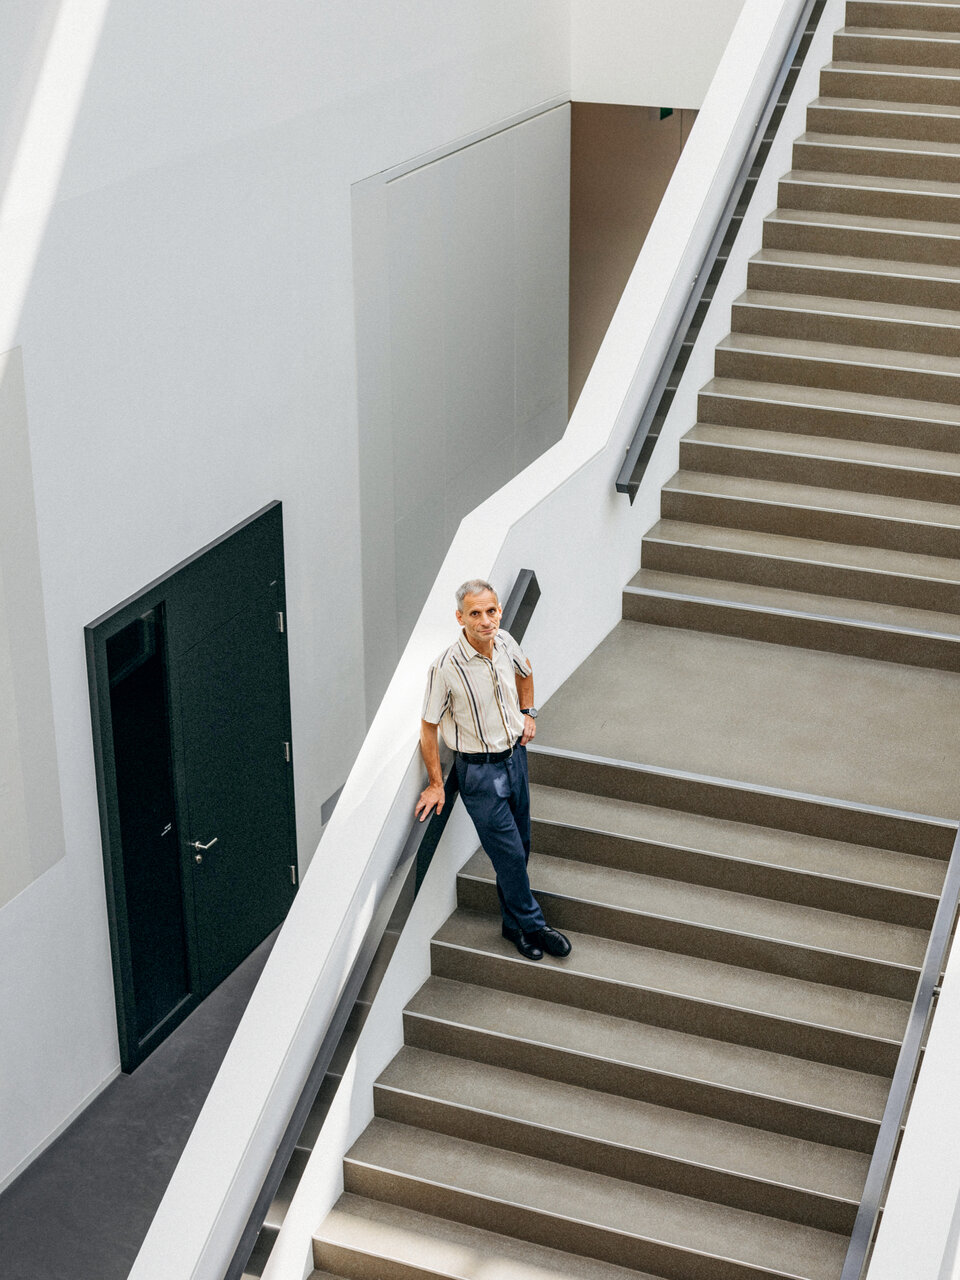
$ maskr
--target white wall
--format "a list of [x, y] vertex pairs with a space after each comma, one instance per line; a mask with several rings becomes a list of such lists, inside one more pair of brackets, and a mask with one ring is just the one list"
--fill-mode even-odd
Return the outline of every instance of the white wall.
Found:
[[[55, 123], [70, 142], [56, 199], [48, 208], [39, 185], [2, 233], [40, 242], [11, 346], [22, 346], [66, 854], [0, 912], [0, 1117], [0, 1184], [112, 1074], [118, 1060], [82, 636], [84, 625], [274, 497], [284, 502], [300, 849], [307, 856], [317, 842], [320, 802], [342, 782], [364, 730], [350, 187], [374, 173], [569, 92], [568, 10], [550, 0], [476, 0], [471, 4], [278, 0], [270, 6], [251, 0], [111, 0], [74, 127], [63, 95]], [[3, 160], [13, 156], [32, 90], [42, 79], [42, 40], [57, 6], [17, 2], [0, 9], [0, 51], [16, 85], [1, 96]], [[102, 0], [60, 0], [81, 35], [104, 7]]]
[[444, 155], [432, 155], [414, 169], [380, 175], [354, 188], [354, 241], [360, 417], [360, 474], [365, 630], [378, 638], [366, 651], [367, 714], [373, 716], [461, 519], [560, 437], [566, 425], [570, 222], [570, 106], [564, 103]]
[[576, 101], [688, 108], [699, 108], [745, 0], [571, 0], [572, 44], [572, 99]]

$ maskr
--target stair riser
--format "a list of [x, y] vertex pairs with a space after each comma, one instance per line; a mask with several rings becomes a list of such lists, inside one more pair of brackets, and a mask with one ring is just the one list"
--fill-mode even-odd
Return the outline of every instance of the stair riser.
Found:
[[956, 356], [960, 350], [957, 329], [945, 324], [918, 323], [901, 318], [885, 319], [783, 307], [738, 303], [732, 309], [732, 331], [776, 337], [950, 356]]
[[855, 545], [946, 557], [960, 557], [960, 527], [922, 524], [859, 514], [722, 496], [664, 489], [661, 496], [662, 518], [699, 524], [734, 528]]
[[853, 107], [821, 106], [810, 104], [807, 116], [807, 131], [818, 133], [833, 133], [846, 136], [899, 138], [911, 140], [960, 143], [960, 117], [918, 111], [870, 109]]
[[644, 542], [643, 559], [644, 568], [786, 589], [960, 614], [960, 585], [817, 563], [669, 542], [651, 539]]
[[[534, 884], [534, 890], [547, 918], [554, 927], [768, 972], [904, 1000], [912, 999], [919, 973], [907, 965], [881, 963], [871, 959], [817, 950], [774, 939], [753, 937], [684, 920], [679, 920], [556, 896]], [[494, 915], [499, 908], [494, 884], [462, 876], [458, 880], [458, 901], [463, 908]]]
[[951, 183], [960, 181], [960, 156], [932, 154], [905, 149], [873, 148], [863, 145], [832, 144], [796, 141], [793, 152], [793, 167], [798, 170], [925, 180]]
[[912, 75], [907, 72], [882, 72], [878, 70], [851, 70], [825, 68], [821, 71], [820, 90], [821, 96], [923, 104], [960, 106], [960, 78], [948, 75]]
[[960, 266], [960, 235], [904, 233], [902, 228], [889, 229], [848, 227], [789, 221], [767, 220], [762, 231], [764, 247], [835, 255], [952, 266]]
[[960, 446], [960, 425], [898, 417], [894, 414], [883, 416], [759, 399], [701, 392], [698, 401], [698, 418], [701, 422], [718, 425], [781, 431], [786, 434], [812, 435], [885, 444], [901, 445], [908, 441], [914, 447], [954, 453]]
[[774, 352], [746, 351], [717, 347], [715, 368], [717, 376], [799, 386], [807, 386], [953, 404], [960, 403], [960, 375], [916, 369], [899, 369], [875, 365], [847, 363], [820, 358], [816, 355], [804, 356]]
[[[528, 752], [530, 779], [534, 783], [811, 835], [948, 860], [956, 833], [954, 828], [851, 808], [756, 791], [699, 780], [553, 754], [531, 747]], [[697, 576], [727, 576], [688, 570]]]
[[[788, 440], [783, 451], [734, 446], [687, 439], [680, 442], [680, 468], [686, 471], [751, 478], [859, 493], [866, 493], [949, 504], [960, 504], [960, 474], [917, 470], [849, 461], [844, 459], [788, 452]], [[829, 445], [823, 451], [829, 454]]]
[[928, 4], [906, 3], [877, 3], [870, 0], [848, 0], [845, 20], [847, 25], [853, 27], [891, 27], [906, 30], [934, 30], [960, 32], [960, 9], [956, 5], [932, 3]]
[[816, 212], [862, 215], [882, 218], [911, 219], [957, 224], [960, 220], [960, 192], [929, 190], [897, 190], [879, 186], [875, 188], [784, 178], [779, 185], [779, 207], [784, 210], [811, 210]]
[[405, 1042], [409, 1045], [523, 1072], [553, 1080], [767, 1130], [871, 1154], [880, 1124], [862, 1117], [825, 1112], [780, 1099], [763, 1096], [682, 1076], [683, 1063], [676, 1063], [676, 1074], [621, 1063], [474, 1028], [429, 1019], [404, 1011]]
[[501, 1115], [495, 1115], [448, 1102], [375, 1086], [375, 1114], [390, 1120], [608, 1176], [752, 1212], [761, 1213], [816, 1228], [850, 1233], [855, 1218], [857, 1205], [811, 1192], [762, 1181], [732, 1172], [701, 1167], [648, 1150], [633, 1149]]
[[636, 1269], [654, 1270], [666, 1280], [788, 1280], [790, 1271], [769, 1270], [687, 1252], [653, 1240], [627, 1234], [501, 1200], [490, 1200], [463, 1190], [426, 1182], [398, 1172], [362, 1165], [346, 1157], [344, 1164], [344, 1187], [348, 1191], [528, 1241]]
[[[960, 642], [930, 640], [825, 620], [799, 618], [705, 602], [648, 596], [634, 596], [625, 617], [651, 624], [746, 638], [755, 640], [952, 672], [960, 672]], [[906, 922], [905, 917], [887, 916], [891, 923]]]
[[926, 67], [960, 69], [960, 39], [939, 39], [909, 38], [894, 34], [878, 36], [839, 32], [834, 37], [833, 55], [835, 61], [852, 61], [914, 67]]
[[[533, 846], [539, 853], [650, 875], [737, 892], [749, 892], [761, 897], [915, 927], [931, 928], [936, 903], [923, 895], [760, 863], [598, 831], [588, 830], [535, 818], [533, 822]], [[624, 617], [646, 622], [640, 601], [651, 599], [632, 592], [624, 596]], [[663, 625], [688, 626], [686, 622], [670, 622], [671, 612], [665, 611]]]
[[476, 983], [484, 986], [679, 1031], [869, 1073], [893, 1077], [900, 1045], [876, 1037], [861, 1036], [835, 1029], [811, 1026], [749, 1011], [723, 1007], [640, 986], [631, 987], [564, 971], [560, 968], [517, 963], [510, 959], [435, 943], [431, 951], [433, 975], [465, 983]]
[[324, 1240], [314, 1239], [314, 1261], [317, 1268], [339, 1280], [459, 1280], [450, 1275], [383, 1257], [373, 1252], [362, 1251]]
[[[877, 302], [906, 306], [929, 307], [960, 311], [960, 281], [942, 281], [909, 274], [894, 274], [898, 268], [891, 264], [891, 275], [875, 271], [855, 271], [803, 265], [779, 264], [753, 261], [748, 268], [748, 289]], [[956, 354], [957, 344], [954, 332], [954, 345], [946, 354]]]

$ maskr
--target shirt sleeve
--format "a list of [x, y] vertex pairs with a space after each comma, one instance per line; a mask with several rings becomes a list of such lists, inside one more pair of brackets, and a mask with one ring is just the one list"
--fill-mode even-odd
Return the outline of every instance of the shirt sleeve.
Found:
[[505, 645], [507, 653], [510, 658], [517, 673], [522, 677], [528, 677], [532, 672], [532, 668], [519, 644], [506, 632], [501, 630], [499, 634]]
[[430, 667], [428, 675], [422, 710], [422, 719], [429, 723], [438, 725], [450, 702], [450, 692], [438, 661]]

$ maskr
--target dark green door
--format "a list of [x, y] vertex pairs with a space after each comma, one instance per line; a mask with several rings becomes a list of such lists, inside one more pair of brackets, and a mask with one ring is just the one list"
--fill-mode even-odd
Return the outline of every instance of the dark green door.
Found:
[[276, 584], [178, 658], [179, 739], [186, 814], [181, 827], [192, 883], [199, 972], [203, 991], [210, 992], [283, 918], [296, 889], [291, 823], [289, 747], [286, 737], [285, 655], [279, 625], [278, 593]]

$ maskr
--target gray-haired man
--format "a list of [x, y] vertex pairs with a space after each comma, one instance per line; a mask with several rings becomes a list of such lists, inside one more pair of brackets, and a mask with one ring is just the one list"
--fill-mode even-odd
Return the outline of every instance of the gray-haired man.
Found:
[[504, 935], [527, 959], [540, 960], [545, 951], [556, 957], [568, 955], [572, 947], [564, 935], [549, 927], [530, 888], [527, 867], [530, 845], [530, 817], [526, 746], [536, 733], [532, 667], [519, 646], [499, 625], [502, 611], [495, 591], [487, 582], [477, 579], [464, 583], [456, 594], [461, 637], [438, 657], [429, 670], [421, 723], [421, 749], [429, 781], [414, 810], [421, 821], [444, 806], [444, 791], [438, 751], [438, 728], [454, 753], [461, 796], [496, 872]]

